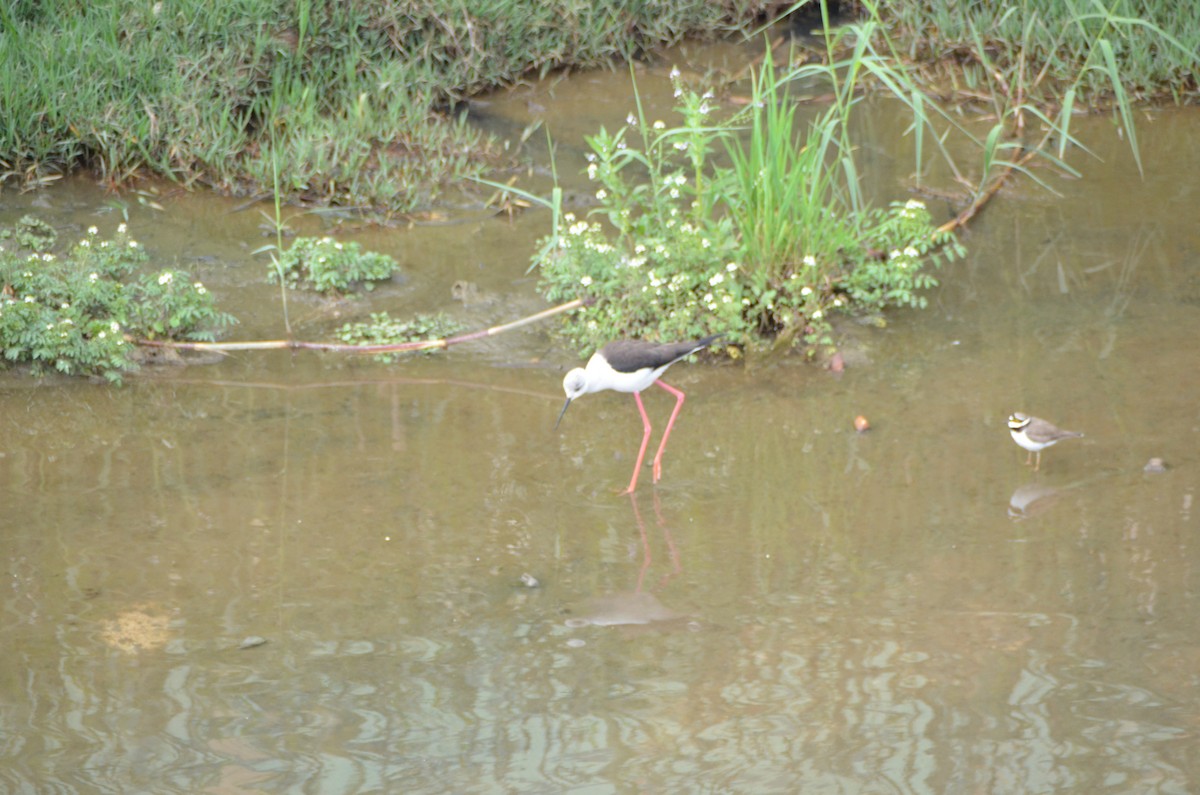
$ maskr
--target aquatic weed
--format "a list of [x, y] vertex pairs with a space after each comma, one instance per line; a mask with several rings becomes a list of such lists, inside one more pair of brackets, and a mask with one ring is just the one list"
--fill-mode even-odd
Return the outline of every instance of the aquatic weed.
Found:
[[288, 249], [278, 253], [267, 269], [269, 282], [276, 283], [281, 279], [291, 288], [304, 288], [327, 294], [344, 294], [358, 288], [369, 291], [374, 289], [374, 282], [390, 279], [399, 269], [399, 264], [391, 256], [363, 250], [357, 242], [344, 243], [327, 236], [320, 238], [297, 238]]
[[[0, 347], [7, 363], [28, 364], [35, 374], [51, 370], [70, 375], [98, 375], [119, 382], [122, 372], [136, 367], [131, 354], [134, 339], [210, 340], [215, 330], [235, 322], [233, 317], [217, 310], [212, 294], [183, 271], [143, 272], [150, 258], [140, 243], [131, 237], [123, 223], [110, 238], [101, 236], [97, 227], [90, 227], [85, 236], [64, 252], [30, 250], [19, 246], [10, 250], [8, 240], [0, 248]], [[26, 241], [40, 249], [39, 241]]]

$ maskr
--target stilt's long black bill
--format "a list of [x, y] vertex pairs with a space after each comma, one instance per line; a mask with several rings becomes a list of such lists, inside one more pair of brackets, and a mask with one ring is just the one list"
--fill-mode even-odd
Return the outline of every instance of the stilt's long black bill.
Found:
[[554, 428], [556, 431], [563, 417], [567, 409], [571, 403], [571, 398], [568, 398], [565, 403], [559, 415]]

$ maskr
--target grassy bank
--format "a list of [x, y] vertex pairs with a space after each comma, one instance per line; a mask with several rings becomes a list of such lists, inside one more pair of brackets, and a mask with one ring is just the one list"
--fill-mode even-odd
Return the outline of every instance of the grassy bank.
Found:
[[[922, 67], [940, 85], [946, 97], [986, 99], [994, 92], [1011, 91], [1013, 101], [1057, 103], [1066, 89], [1074, 86], [1084, 102], [1106, 105], [1116, 97], [1105, 72], [1109, 65], [1122, 76], [1122, 90], [1136, 101], [1194, 101], [1197, 97], [1197, 56], [1200, 52], [1200, 3], [1165, 0], [1017, 0], [1003, 3], [973, 3], [966, 9], [951, 0], [912, 0], [903, 3], [879, 4], [879, 13], [885, 17], [899, 56]], [[1095, 42], [1102, 38], [1112, 46], [1108, 52], [1096, 51]]]
[[[433, 203], [442, 185], [487, 172], [500, 157], [492, 143], [466, 124], [458, 102], [473, 93], [561, 66], [588, 67], [635, 57], [688, 35], [747, 30], [780, 4], [759, 0], [725, 4], [696, 0], [653, 4], [546, 3], [529, 0], [352, 0], [340, 4], [306, 0], [242, 0], [236, 3], [130, 0], [20, 0], [0, 6], [0, 182], [29, 186], [79, 168], [94, 169], [103, 180], [119, 185], [143, 169], [176, 181], [248, 196], [273, 192], [272, 169], [281, 165], [284, 198], [401, 213]], [[940, 0], [917, 0], [880, 7], [865, 1], [857, 4], [864, 14], [885, 19], [900, 57], [928, 65], [951, 94], [981, 96], [1017, 86], [1051, 100], [1080, 65], [1097, 59], [1089, 44], [1103, 35], [1131, 96], [1189, 98], [1196, 92], [1195, 52], [1200, 51], [1200, 5], [1116, 0], [1107, 13], [1095, 0], [1026, 0], [1005, 4], [963, 4]], [[1093, 97], [1104, 93], [1108, 82], [1098, 72]], [[1175, 37], [1166, 43], [1154, 27]]]
[[507, 0], [480, 3], [469, 0], [316, 2], [312, 0], [244, 0], [240, 2], [112, 0], [83, 4], [70, 0], [0, 3], [1, 176], [6, 183], [35, 184], [74, 169], [93, 168], [105, 180], [118, 185], [142, 168], [184, 184], [249, 195], [272, 192], [272, 164], [283, 164], [281, 190], [289, 200], [309, 200], [403, 212], [431, 202], [443, 183], [484, 172], [493, 162], [492, 144], [464, 123], [455, 103], [473, 92], [566, 64], [587, 66], [636, 57], [641, 51], [699, 32], [718, 32], [751, 21], [761, 2], [739, 3], [736, 10], [704, 0], [617, 8], [605, 3], [560, 4]]

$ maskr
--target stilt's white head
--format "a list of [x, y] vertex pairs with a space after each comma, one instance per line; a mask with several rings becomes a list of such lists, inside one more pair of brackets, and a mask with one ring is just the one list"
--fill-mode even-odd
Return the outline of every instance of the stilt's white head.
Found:
[[563, 386], [567, 398], [555, 424], [556, 430], [570, 403], [575, 399], [588, 391], [588, 378], [584, 368], [574, 368], [564, 377]]

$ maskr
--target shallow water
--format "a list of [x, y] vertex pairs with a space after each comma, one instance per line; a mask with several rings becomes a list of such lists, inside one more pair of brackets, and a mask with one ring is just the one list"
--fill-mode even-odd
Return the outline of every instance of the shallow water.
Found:
[[[213, 366], [160, 369], [118, 388], [0, 374], [0, 535], [7, 581], [0, 616], [5, 663], [0, 681], [0, 790], [12, 792], [1123, 792], [1183, 793], [1200, 790], [1197, 489], [1200, 368], [1200, 230], [1195, 221], [1200, 114], [1174, 111], [1142, 114], [1143, 180], [1101, 119], [1082, 120], [1103, 163], [1083, 163], [1084, 180], [1053, 180], [1059, 199], [1024, 181], [1007, 190], [964, 234], [970, 255], [946, 271], [927, 311], [890, 313], [886, 329], [844, 324], [852, 365], [840, 378], [795, 360], [761, 367], [676, 365], [669, 379], [689, 394], [655, 489], [646, 475], [635, 499], [614, 494], [626, 484], [641, 429], [632, 399], [609, 393], [582, 398], [553, 432], [563, 374], [578, 358], [542, 326], [390, 366], [329, 355], [244, 353]], [[547, 217], [533, 212], [515, 222], [468, 216], [410, 229], [367, 229], [344, 236], [401, 258], [408, 279], [334, 310], [293, 297], [297, 337], [320, 338], [335, 322], [385, 308], [398, 315], [444, 306], [474, 327], [503, 322], [542, 307], [524, 270]], [[264, 285], [258, 210], [214, 196], [165, 193], [158, 211], [127, 198], [132, 231], [163, 263], [191, 269], [243, 320], [237, 339], [283, 336], [276, 291]], [[598, 97], [626, 96], [627, 76], [617, 71], [536, 84], [493, 99], [488, 123], [518, 129], [543, 112], [566, 153], [601, 122]], [[0, 195], [0, 222], [33, 209], [58, 223], [115, 227], [112, 197], [79, 179], [37, 196]], [[1035, 475], [1004, 426], [1012, 410], [1032, 412], [1088, 435], [1047, 450]], [[640, 74], [646, 100], [670, 104], [664, 68]], [[903, 179], [908, 166], [876, 140], [878, 169]], [[645, 398], [656, 428], [664, 424], [671, 398], [654, 389]], [[478, 299], [462, 307], [449, 294], [459, 279], [478, 284]], [[1142, 472], [1151, 455], [1167, 460], [1166, 474]], [[904, 199], [904, 184], [884, 181], [875, 190]], [[305, 235], [325, 228], [305, 216], [292, 222]], [[872, 431], [855, 434], [855, 415], [869, 417]], [[899, 132], [877, 120], [884, 141]]]

